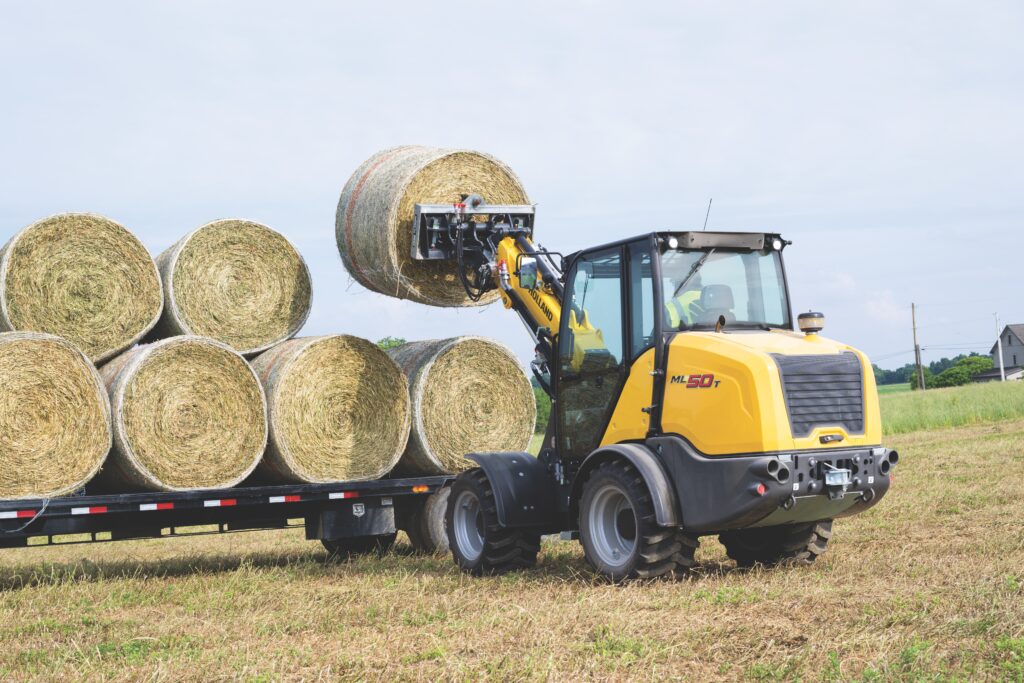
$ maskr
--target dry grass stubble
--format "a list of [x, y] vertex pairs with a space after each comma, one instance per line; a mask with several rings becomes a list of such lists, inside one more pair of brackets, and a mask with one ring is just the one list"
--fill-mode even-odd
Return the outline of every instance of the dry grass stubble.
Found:
[[1024, 673], [1024, 550], [1020, 524], [1024, 511], [1018, 483], [1024, 478], [1024, 421], [915, 434], [891, 439], [903, 456], [892, 492], [874, 511], [836, 523], [833, 545], [815, 567], [735, 571], [717, 543], [706, 539], [699, 553], [700, 569], [691, 580], [612, 586], [597, 582], [585, 566], [577, 543], [545, 543], [537, 571], [476, 580], [456, 572], [449, 559], [396, 555], [339, 564], [325, 563], [323, 550], [295, 530], [169, 541], [148, 541], [6, 552], [0, 575], [1, 628], [0, 671], [17, 678], [170, 679], [271, 678], [611, 680], [1019, 680]]

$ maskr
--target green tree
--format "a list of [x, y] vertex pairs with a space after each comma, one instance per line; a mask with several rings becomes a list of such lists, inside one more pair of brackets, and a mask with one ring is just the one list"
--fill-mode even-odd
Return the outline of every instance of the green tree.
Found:
[[970, 383], [974, 376], [993, 367], [992, 359], [986, 356], [973, 355], [960, 358], [956, 363], [936, 376], [933, 382], [929, 383], [928, 387], [945, 387], [960, 386]]
[[550, 419], [551, 403], [550, 399], [546, 392], [534, 383], [533, 389], [534, 393], [537, 411], [537, 418], [535, 432], [543, 434], [546, 430]]
[[386, 350], [403, 345], [407, 343], [407, 339], [388, 336], [377, 341], [377, 345], [382, 349]]

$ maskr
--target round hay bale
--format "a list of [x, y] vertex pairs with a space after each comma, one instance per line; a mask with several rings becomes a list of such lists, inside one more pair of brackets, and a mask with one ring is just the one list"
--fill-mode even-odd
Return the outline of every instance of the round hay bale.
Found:
[[220, 341], [192, 336], [180, 336], [131, 349], [100, 368], [109, 393], [113, 415], [114, 447], [98, 481], [104, 488], [173, 491], [224, 488], [238, 484], [255, 469], [265, 447], [268, 435], [265, 396], [254, 371], [238, 353]]
[[305, 262], [297, 250], [284, 236], [259, 223], [237, 219], [225, 219], [211, 222], [191, 232], [156, 258], [161, 273], [166, 304], [160, 322], [150, 337], [157, 338], [186, 334], [199, 335], [222, 341], [247, 356], [252, 356], [296, 334], [308, 318], [312, 297], [311, 278]]
[[53, 335], [28, 332], [0, 333], [0, 498], [7, 499], [52, 497], [73, 492], [90, 480], [100, 468], [111, 446], [110, 408], [102, 382], [93, 365], [83, 353], [69, 342]]
[[381, 478], [392, 470], [405, 448], [410, 428], [410, 406], [407, 382], [396, 364], [380, 349], [369, 341], [348, 335], [301, 338], [283, 342], [254, 359], [253, 364], [266, 390], [271, 427], [271, 437], [260, 471], [265, 477], [280, 481], [320, 483]]
[[467, 297], [453, 262], [417, 261], [410, 257], [414, 208], [415, 203], [456, 203], [466, 194], [478, 193], [491, 204], [528, 204], [529, 200], [519, 180], [509, 167], [491, 156], [469, 150], [451, 150], [417, 146], [402, 146], [382, 151], [364, 162], [349, 179], [342, 192], [336, 216], [336, 240], [345, 267], [360, 284], [376, 292], [429, 305], [452, 307], [487, 304], [499, 298], [498, 291], [491, 291], [475, 304]]
[[411, 342], [387, 351], [409, 377], [413, 415], [413, 425], [408, 445], [398, 467], [403, 473], [424, 475], [456, 473], [474, 465], [463, 456], [472, 452], [523, 451], [528, 447], [535, 426], [536, 408], [532, 387], [512, 352], [496, 342], [478, 337], [460, 337], [448, 339]]
[[17, 233], [0, 251], [0, 331], [36, 331], [59, 335], [76, 345], [95, 363], [100, 363], [139, 341], [155, 324], [160, 316], [163, 300], [158, 272], [152, 258], [139, 240], [122, 226], [104, 217], [91, 214], [67, 213], [40, 220]]

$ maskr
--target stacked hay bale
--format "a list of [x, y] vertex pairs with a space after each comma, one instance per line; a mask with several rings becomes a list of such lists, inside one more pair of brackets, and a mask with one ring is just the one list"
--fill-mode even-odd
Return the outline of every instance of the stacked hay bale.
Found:
[[246, 220], [226, 219], [209, 223], [191, 232], [156, 258], [162, 276], [166, 305], [160, 323], [151, 335], [153, 339], [185, 334], [201, 335], [224, 342], [249, 358], [296, 334], [308, 316], [312, 299], [310, 275], [304, 260], [291, 243], [280, 234], [261, 224]]
[[[460, 285], [454, 262], [415, 261], [410, 256], [414, 207], [415, 203], [456, 203], [468, 194], [476, 193], [492, 204], [527, 204], [529, 200], [520, 182], [511, 169], [493, 157], [473, 151], [441, 149], [417, 146], [402, 146], [380, 152], [363, 163], [351, 177], [343, 189], [336, 216], [336, 240], [344, 264], [352, 276], [368, 289], [392, 296], [437, 306], [474, 306]], [[494, 290], [475, 303], [482, 305], [494, 301], [499, 294]]]
[[339, 481], [376, 479], [390, 472], [400, 457], [408, 439], [410, 424], [410, 404], [407, 382], [396, 364], [377, 346], [361, 338], [345, 335], [300, 338], [283, 342], [254, 359], [253, 365], [266, 390], [271, 428], [270, 442], [260, 469], [262, 476], [276, 481], [321, 483]]
[[35, 331], [59, 335], [77, 346], [95, 363], [100, 363], [134, 344], [153, 327], [160, 315], [163, 301], [159, 277], [154, 262], [141, 242], [122, 226], [104, 217], [92, 214], [68, 213], [40, 220], [17, 233], [0, 251], [0, 331]]
[[524, 451], [528, 446], [535, 426], [536, 406], [532, 388], [513, 353], [493, 340], [470, 336], [438, 340], [412, 342], [387, 351], [409, 378], [413, 418], [411, 436], [398, 468], [404, 474], [432, 475], [459, 472], [473, 465], [463, 456], [473, 452], [506, 451]]
[[265, 399], [260, 382], [244, 359], [225, 344], [200, 337], [182, 336], [139, 347], [117, 357], [100, 369], [111, 399], [115, 440], [109, 461], [96, 482], [109, 490], [135, 489], [173, 491], [230, 487], [239, 483], [255, 469], [267, 442], [268, 430]]
[[8, 332], [0, 334], [0, 498], [9, 499], [58, 496], [76, 491], [93, 477], [102, 464], [111, 444], [110, 409], [101, 380], [88, 358], [68, 341], [52, 335], [37, 333]]

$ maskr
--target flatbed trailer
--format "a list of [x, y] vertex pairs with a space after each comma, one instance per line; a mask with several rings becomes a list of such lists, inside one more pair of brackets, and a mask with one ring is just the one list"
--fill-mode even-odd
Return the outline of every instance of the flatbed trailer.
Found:
[[390, 545], [397, 530], [405, 528], [420, 514], [428, 497], [446, 487], [454, 477], [435, 476], [321, 484], [298, 484], [238, 487], [229, 489], [65, 496], [49, 499], [0, 500], [0, 548], [8, 548], [197, 535], [201, 533], [224, 533], [305, 526], [307, 540], [321, 540], [331, 553], [361, 552]]

